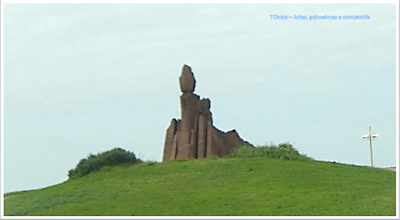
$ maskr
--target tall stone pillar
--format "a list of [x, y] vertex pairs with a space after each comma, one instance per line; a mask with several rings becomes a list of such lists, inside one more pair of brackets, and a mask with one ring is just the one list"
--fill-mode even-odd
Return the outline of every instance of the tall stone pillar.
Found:
[[196, 107], [199, 100], [199, 96], [192, 93], [184, 93], [181, 97], [181, 118], [182, 116], [180, 130], [178, 136], [178, 142], [179, 150], [178, 148], [176, 159], [189, 159], [187, 158], [193, 159], [190, 155], [191, 141], [194, 137], [193, 138], [194, 133], [191, 131], [195, 129]]
[[193, 74], [190, 67], [184, 64], [180, 78], [180, 87], [183, 94], [182, 94], [180, 98], [181, 104], [181, 123], [180, 130], [178, 136], [178, 145], [179, 147], [177, 151], [176, 159], [195, 159], [195, 154], [193, 154], [193, 148], [195, 144], [194, 138], [195, 134], [195, 122], [197, 110], [197, 106], [199, 101], [199, 95], [193, 94], [196, 82]]

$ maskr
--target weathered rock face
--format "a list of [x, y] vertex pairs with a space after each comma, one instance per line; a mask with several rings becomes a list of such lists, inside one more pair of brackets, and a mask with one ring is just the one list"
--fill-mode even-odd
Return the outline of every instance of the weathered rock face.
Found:
[[253, 147], [251, 144], [241, 139], [235, 129], [226, 133], [219, 130], [213, 126], [212, 115], [210, 111], [210, 99], [200, 99], [199, 95], [193, 94], [196, 82], [190, 67], [184, 64], [180, 78], [180, 87], [183, 94], [181, 96], [181, 120], [172, 119], [171, 123], [167, 130], [165, 139], [163, 161], [178, 159], [192, 159], [203, 158], [214, 155], [220, 157], [228, 154], [238, 147], [244, 145], [251, 147]]

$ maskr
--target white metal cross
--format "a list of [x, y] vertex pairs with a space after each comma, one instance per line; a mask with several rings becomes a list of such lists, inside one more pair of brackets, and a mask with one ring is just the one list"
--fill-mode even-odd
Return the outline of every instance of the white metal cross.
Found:
[[370, 142], [370, 147], [371, 163], [371, 167], [373, 167], [373, 163], [372, 148], [372, 138], [376, 138], [380, 135], [379, 134], [373, 133], [371, 131], [371, 126], [369, 126], [369, 132], [363, 135], [362, 137], [363, 139], [365, 138], [369, 138]]

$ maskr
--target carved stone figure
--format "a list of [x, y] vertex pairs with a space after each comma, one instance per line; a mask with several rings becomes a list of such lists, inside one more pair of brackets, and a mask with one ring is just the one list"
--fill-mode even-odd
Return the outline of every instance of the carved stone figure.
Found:
[[167, 161], [177, 159], [191, 159], [204, 158], [208, 156], [223, 156], [229, 154], [235, 149], [243, 145], [253, 147], [251, 144], [241, 139], [235, 130], [224, 133], [213, 126], [212, 115], [210, 111], [210, 99], [202, 99], [197, 95], [192, 92], [194, 92], [196, 80], [190, 67], [184, 64], [179, 80], [182, 93], [181, 98], [181, 120], [172, 119], [171, 123], [166, 132], [164, 147], [163, 161]]

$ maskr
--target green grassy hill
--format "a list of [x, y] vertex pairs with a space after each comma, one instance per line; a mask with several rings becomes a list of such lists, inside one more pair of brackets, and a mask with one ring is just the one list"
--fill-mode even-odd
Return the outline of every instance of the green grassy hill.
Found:
[[268, 158], [224, 158], [220, 159], [206, 159], [186, 161], [174, 161], [163, 163], [143, 163], [131, 166], [109, 167], [80, 178], [67, 181], [61, 184], [39, 190], [13, 193], [14, 197], [4, 200], [5, 215], [46, 215], [67, 216], [71, 215], [84, 216], [229, 216], [361, 216], [396, 215], [396, 173], [391, 171], [367, 167], [354, 166], [309, 160], [305, 161], [296, 161]]

